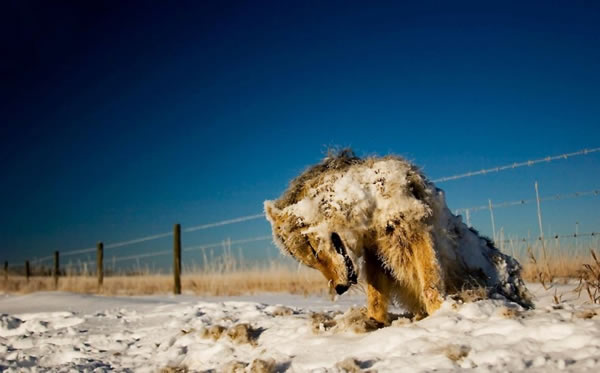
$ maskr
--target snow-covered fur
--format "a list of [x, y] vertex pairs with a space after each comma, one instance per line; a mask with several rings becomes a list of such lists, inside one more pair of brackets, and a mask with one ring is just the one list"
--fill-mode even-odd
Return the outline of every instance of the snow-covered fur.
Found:
[[460, 216], [453, 215], [447, 207], [443, 191], [437, 188], [413, 165], [398, 156], [360, 159], [350, 150], [327, 156], [322, 162], [308, 169], [291, 182], [286, 192], [278, 200], [265, 202], [266, 216], [272, 226], [274, 240], [281, 250], [307, 265], [321, 271], [329, 281], [330, 287], [341, 294], [356, 282], [361, 267], [367, 278], [368, 316], [382, 323], [387, 323], [387, 305], [393, 297], [418, 316], [424, 316], [435, 311], [446, 296], [475, 287], [485, 287], [490, 295], [499, 294], [528, 308], [533, 306], [530, 296], [520, 276], [520, 265], [515, 259], [502, 253], [487, 239], [465, 225]]

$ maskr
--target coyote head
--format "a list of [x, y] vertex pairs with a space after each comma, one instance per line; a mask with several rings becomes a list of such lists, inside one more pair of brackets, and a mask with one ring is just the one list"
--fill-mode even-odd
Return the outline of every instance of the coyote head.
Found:
[[325, 221], [315, 226], [308, 225], [303, 219], [287, 209], [278, 209], [272, 201], [265, 201], [265, 214], [271, 225], [275, 242], [284, 253], [290, 255], [303, 264], [320, 271], [329, 282], [329, 286], [339, 294], [343, 294], [352, 285], [357, 283], [357, 265], [351, 258], [352, 253], [347, 248], [341, 235], [332, 228]]

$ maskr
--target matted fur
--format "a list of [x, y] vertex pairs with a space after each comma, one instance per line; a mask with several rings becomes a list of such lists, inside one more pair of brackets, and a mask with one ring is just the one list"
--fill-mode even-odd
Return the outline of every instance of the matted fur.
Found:
[[528, 292], [520, 276], [520, 266], [516, 260], [500, 252], [491, 242], [463, 224], [461, 217], [453, 215], [447, 207], [443, 191], [434, 186], [417, 167], [402, 158], [396, 156], [359, 158], [350, 150], [346, 149], [336, 154], [330, 154], [320, 163], [308, 169], [290, 183], [289, 187], [278, 200], [265, 202], [266, 216], [272, 226], [274, 240], [281, 250], [307, 265], [321, 271], [329, 281], [331, 288], [341, 294], [355, 283], [359, 270], [366, 274], [369, 316], [383, 323], [387, 323], [387, 307], [391, 298], [395, 298], [415, 314], [424, 316], [435, 311], [446, 296], [472, 287], [485, 287], [488, 295], [499, 294], [528, 308], [533, 306]]

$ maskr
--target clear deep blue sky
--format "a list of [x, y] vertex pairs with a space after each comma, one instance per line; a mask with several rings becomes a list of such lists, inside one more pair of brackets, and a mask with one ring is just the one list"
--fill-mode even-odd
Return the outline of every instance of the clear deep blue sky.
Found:
[[[166, 2], [156, 5], [115, 2], [49, 2], [13, 1], [1, 5], [2, 69], [2, 126], [0, 130], [0, 246], [3, 258], [12, 262], [61, 250], [91, 247], [99, 240], [110, 242], [169, 230], [175, 221], [187, 226], [261, 212], [263, 199], [278, 197], [292, 177], [321, 158], [328, 145], [352, 146], [359, 155], [397, 153], [419, 164], [431, 178], [600, 145], [600, 4], [592, 1], [386, 3], [302, 1], [298, 2]], [[442, 184], [452, 208], [532, 197], [534, 180], [539, 180], [542, 194], [563, 193], [600, 188], [600, 154], [523, 169]], [[574, 221], [583, 221], [582, 230], [600, 229], [598, 197], [544, 206], [548, 224], [556, 231], [572, 232]], [[533, 209], [499, 212], [498, 224], [519, 235], [537, 227]], [[200, 243], [225, 236], [242, 237], [268, 233], [268, 225], [259, 221], [189, 238]], [[489, 216], [481, 212], [473, 221], [488, 234]], [[170, 245], [168, 241], [137, 248], [142, 251]]]

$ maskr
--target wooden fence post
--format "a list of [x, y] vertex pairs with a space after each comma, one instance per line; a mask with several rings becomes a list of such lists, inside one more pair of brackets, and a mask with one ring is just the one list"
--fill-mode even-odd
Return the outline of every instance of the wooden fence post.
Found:
[[491, 199], [488, 199], [489, 204], [489, 208], [491, 220], [492, 229], [493, 239], [494, 245], [496, 245], [497, 238], [496, 237], [495, 221], [494, 218], [493, 207]]
[[466, 211], [466, 217], [467, 225], [470, 229], [471, 225], [470, 214], [470, 209], [467, 208]]
[[30, 269], [30, 265], [29, 260], [26, 260], [25, 263], [25, 271], [26, 281], [28, 284], [30, 277], [31, 273]]
[[98, 241], [97, 246], [97, 269], [98, 285], [99, 289], [102, 288], [103, 284], [104, 273], [103, 268], [103, 243]]
[[537, 207], [537, 211], [539, 227], [540, 237], [543, 256], [548, 276], [550, 276], [550, 272], [549, 267], [546, 250], [545, 240], [544, 235], [542, 221], [542, 217], [539, 194], [538, 183], [536, 180], [534, 186], [535, 187]]
[[174, 236], [173, 255], [174, 260], [173, 264], [174, 284], [174, 294], [181, 294], [181, 228], [180, 224], [174, 224]]
[[4, 279], [6, 283], [8, 280], [8, 261], [5, 261], [4, 264]]
[[59, 271], [59, 251], [55, 251], [54, 254], [54, 269], [53, 273], [55, 289], [58, 289]]

